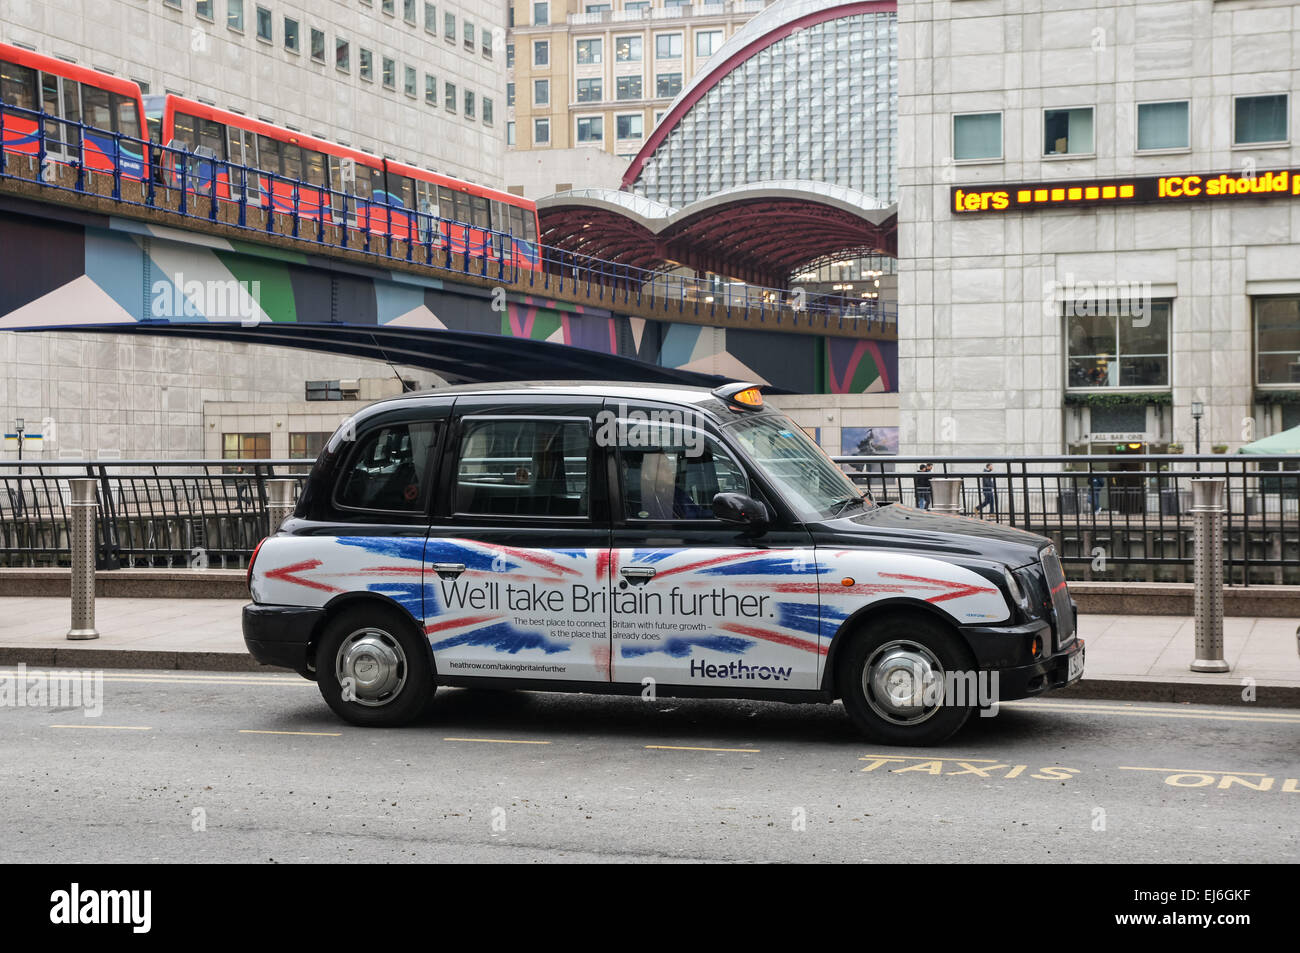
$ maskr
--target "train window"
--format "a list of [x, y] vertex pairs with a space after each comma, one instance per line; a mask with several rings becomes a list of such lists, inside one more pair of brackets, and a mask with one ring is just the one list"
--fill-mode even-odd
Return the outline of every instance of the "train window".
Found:
[[454, 217], [456, 221], [467, 224], [471, 223], [472, 213], [470, 207], [469, 198], [468, 194], [457, 191], [454, 194], [456, 213]]
[[108, 91], [85, 84], [82, 85], [82, 103], [84, 120], [88, 125], [99, 129], [108, 130], [113, 130], [113, 116], [110, 101], [110, 95]]
[[535, 242], [537, 239], [537, 224], [535, 214], [530, 210], [525, 210], [524, 223], [525, 227], [524, 231], [525, 239], [530, 242]]
[[257, 138], [259, 158], [258, 166], [262, 171], [276, 175], [280, 175], [280, 142], [272, 138], [259, 134]]
[[488, 200], [483, 197], [471, 196], [470, 200], [472, 215], [472, 223], [476, 228], [485, 229], [490, 229], [491, 224]]
[[[80, 122], [81, 118], [80, 89], [80, 84], [70, 80], [63, 80], [63, 117], [74, 122]], [[69, 128], [69, 134], [75, 139], [78, 131]]]
[[303, 170], [302, 151], [298, 145], [285, 143], [281, 145], [282, 169], [283, 175], [294, 180], [301, 180], [303, 176]]
[[199, 145], [211, 149], [217, 158], [225, 158], [226, 136], [224, 124], [205, 119], [200, 121], [198, 126], [199, 138]]
[[116, 131], [124, 135], [139, 139], [141, 134], [138, 108], [136, 102], [118, 94], [112, 94], [112, 101], [117, 122]]
[[414, 205], [413, 195], [414, 191], [414, 184], [411, 178], [403, 176], [395, 176], [389, 175], [389, 181], [390, 203], [411, 209]]
[[524, 237], [524, 213], [522, 209], [512, 206], [509, 213], [510, 229], [511, 234], [515, 237]]
[[366, 200], [370, 200], [373, 194], [372, 185], [372, 170], [366, 166], [356, 165], [355, 170], [353, 193], [360, 198]]
[[194, 116], [178, 111], [174, 114], [173, 125], [173, 139], [188, 147], [193, 147], [197, 140], [195, 131], [198, 121]]
[[32, 69], [8, 62], [0, 62], [0, 98], [7, 104], [18, 108], [33, 110], [37, 109], [36, 71]]
[[455, 215], [455, 193], [450, 188], [443, 186], [439, 186], [438, 190], [439, 198], [439, 217], [445, 219], [452, 219]]
[[313, 185], [326, 186], [325, 167], [325, 159], [324, 155], [313, 150], [303, 150], [303, 155], [306, 181]]

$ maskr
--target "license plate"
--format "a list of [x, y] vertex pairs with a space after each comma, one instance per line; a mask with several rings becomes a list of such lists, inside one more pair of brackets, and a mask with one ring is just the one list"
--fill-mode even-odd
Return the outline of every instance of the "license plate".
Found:
[[1080, 650], [1069, 657], [1067, 677], [1067, 682], [1073, 681], [1082, 675], [1084, 668], [1084, 653]]

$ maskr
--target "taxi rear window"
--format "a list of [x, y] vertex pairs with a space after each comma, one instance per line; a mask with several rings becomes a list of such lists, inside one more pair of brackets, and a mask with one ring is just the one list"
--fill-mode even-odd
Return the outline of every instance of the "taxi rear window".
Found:
[[336, 502], [341, 507], [355, 509], [402, 512], [420, 512], [424, 507], [425, 491], [428, 486], [430, 449], [434, 445], [438, 424], [434, 422], [410, 421], [381, 426], [361, 436], [356, 453], [351, 456], [339, 481]]

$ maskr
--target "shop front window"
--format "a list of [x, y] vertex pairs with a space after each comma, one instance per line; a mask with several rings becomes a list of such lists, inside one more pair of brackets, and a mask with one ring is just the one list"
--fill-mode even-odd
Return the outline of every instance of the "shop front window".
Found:
[[1072, 389], [1146, 388], [1170, 387], [1169, 363], [1171, 302], [1167, 300], [1131, 303], [1122, 299], [1067, 301], [1064, 306], [1067, 343], [1067, 386]]
[[1260, 297], [1253, 300], [1256, 341], [1257, 378], [1256, 383], [1261, 386], [1300, 385], [1300, 296], [1283, 297]]

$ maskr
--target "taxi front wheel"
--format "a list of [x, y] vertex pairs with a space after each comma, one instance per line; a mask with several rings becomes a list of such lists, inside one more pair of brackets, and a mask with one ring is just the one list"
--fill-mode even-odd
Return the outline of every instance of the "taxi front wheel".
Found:
[[329, 621], [319, 642], [316, 655], [317, 683], [323, 698], [335, 713], [350, 723], [362, 726], [392, 726], [408, 723], [424, 711], [433, 695], [435, 688], [428, 648], [415, 633], [413, 624], [393, 608], [371, 604], [345, 609]]
[[872, 623], [855, 638], [839, 668], [839, 694], [850, 717], [866, 736], [881, 743], [900, 745], [930, 745], [942, 743], [962, 727], [970, 715], [976, 698], [966, 698], [966, 684], [977, 675], [973, 658], [958, 636], [941, 624], [921, 616], [906, 614], [888, 617]]

